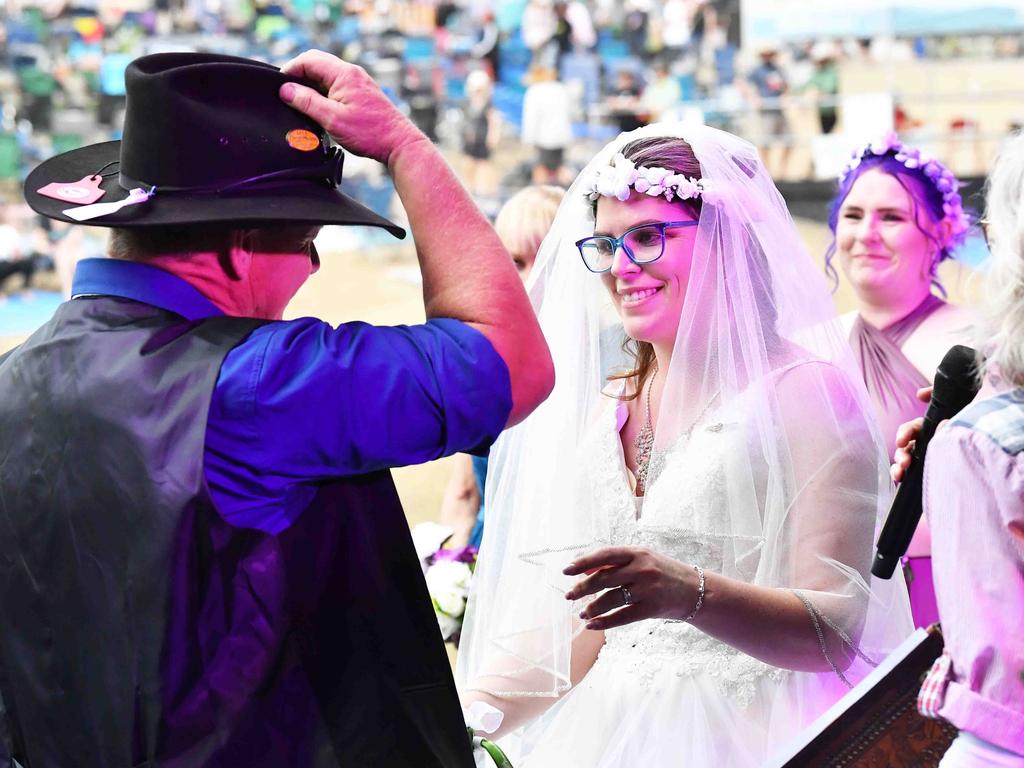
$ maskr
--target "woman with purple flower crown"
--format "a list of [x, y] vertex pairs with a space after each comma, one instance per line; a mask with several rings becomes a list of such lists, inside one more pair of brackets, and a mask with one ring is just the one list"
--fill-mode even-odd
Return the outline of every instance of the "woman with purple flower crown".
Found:
[[488, 518], [462, 636], [456, 674], [470, 719], [500, 741], [518, 768], [632, 768], [649, 765], [760, 767], [912, 630], [903, 581], [876, 581], [869, 572], [876, 527], [889, 501], [888, 464], [863, 386], [825, 285], [753, 145], [708, 127], [656, 124], [619, 136], [596, 156], [566, 194], [527, 285], [557, 366], [556, 389], [531, 418], [504, 434], [492, 450], [487, 487]]
[[[842, 318], [872, 401], [888, 454], [892, 455], [897, 426], [923, 415], [927, 406], [916, 393], [930, 384], [941, 358], [954, 343], [970, 343], [971, 314], [965, 309], [947, 302], [933, 291], [946, 294], [937, 276], [938, 266], [962, 244], [971, 223], [963, 208], [956, 177], [939, 162], [890, 135], [857, 150], [839, 178], [839, 190], [832, 204], [829, 223], [835, 238], [826, 255], [826, 269], [836, 282], [835, 258], [856, 297], [857, 309]], [[923, 518], [904, 562], [915, 625], [924, 627], [938, 621], [931, 571], [929, 531]]]

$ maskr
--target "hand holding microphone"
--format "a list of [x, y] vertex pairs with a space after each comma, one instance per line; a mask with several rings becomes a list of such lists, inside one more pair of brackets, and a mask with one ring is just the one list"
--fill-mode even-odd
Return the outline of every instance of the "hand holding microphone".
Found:
[[[890, 475], [894, 483], [898, 485], [902, 480], [905, 473], [913, 459], [913, 453], [916, 435], [921, 431], [923, 423], [923, 416], [901, 424], [898, 428], [895, 443], [895, 449], [890, 470]], [[933, 387], [930, 385], [917, 390], [916, 397], [926, 404], [930, 402]]]
[[976, 352], [968, 346], [956, 345], [947, 352], [937, 370], [928, 408], [916, 437], [911, 457], [908, 463], [898, 460], [893, 469], [894, 479], [898, 469], [903, 468], [903, 479], [878, 540], [871, 573], [881, 578], [890, 578], [901, 558], [906, 552], [922, 514], [922, 484], [925, 454], [928, 444], [940, 422], [953, 416], [973, 400], [981, 386], [975, 375]]

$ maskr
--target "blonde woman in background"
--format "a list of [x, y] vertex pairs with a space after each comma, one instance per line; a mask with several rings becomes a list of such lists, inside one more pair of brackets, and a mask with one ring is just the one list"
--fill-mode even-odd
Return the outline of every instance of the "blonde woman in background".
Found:
[[[508, 200], [499, 212], [495, 221], [496, 232], [510, 254], [522, 280], [526, 282], [529, 277], [540, 245], [548, 231], [564, 194], [564, 188], [548, 185], [533, 185], [522, 189]], [[453, 458], [454, 468], [443, 498], [440, 523], [455, 530], [450, 542], [455, 547], [469, 544], [478, 548], [482, 538], [484, 519], [484, 490], [487, 468], [487, 456], [472, 456], [468, 454], [459, 454]]]

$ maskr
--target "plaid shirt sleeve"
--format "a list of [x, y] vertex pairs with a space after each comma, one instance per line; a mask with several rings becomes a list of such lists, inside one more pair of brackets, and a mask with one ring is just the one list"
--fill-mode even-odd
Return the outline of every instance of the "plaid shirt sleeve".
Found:
[[952, 675], [952, 660], [949, 654], [945, 651], [935, 661], [925, 678], [918, 695], [917, 702], [917, 709], [923, 716], [934, 719], [941, 719], [938, 713], [944, 702], [946, 689]]

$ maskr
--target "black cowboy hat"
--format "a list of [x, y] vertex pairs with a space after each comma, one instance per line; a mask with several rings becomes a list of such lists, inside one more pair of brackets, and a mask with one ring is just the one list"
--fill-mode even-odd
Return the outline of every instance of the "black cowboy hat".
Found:
[[154, 194], [146, 201], [81, 223], [106, 227], [144, 227], [222, 224], [255, 227], [277, 224], [377, 225], [402, 239], [406, 231], [339, 191], [344, 153], [317, 123], [282, 102], [277, 94], [283, 82], [305, 82], [263, 62], [224, 55], [195, 53], [162, 53], [138, 58], [127, 67], [125, 78], [127, 97], [123, 139], [82, 147], [51, 158], [32, 170], [25, 182], [25, 198], [34, 211], [57, 220], [80, 223], [63, 212], [80, 206], [38, 193], [43, 187], [93, 179], [105, 193], [98, 203], [116, 202], [128, 197], [128, 190], [139, 188]]

